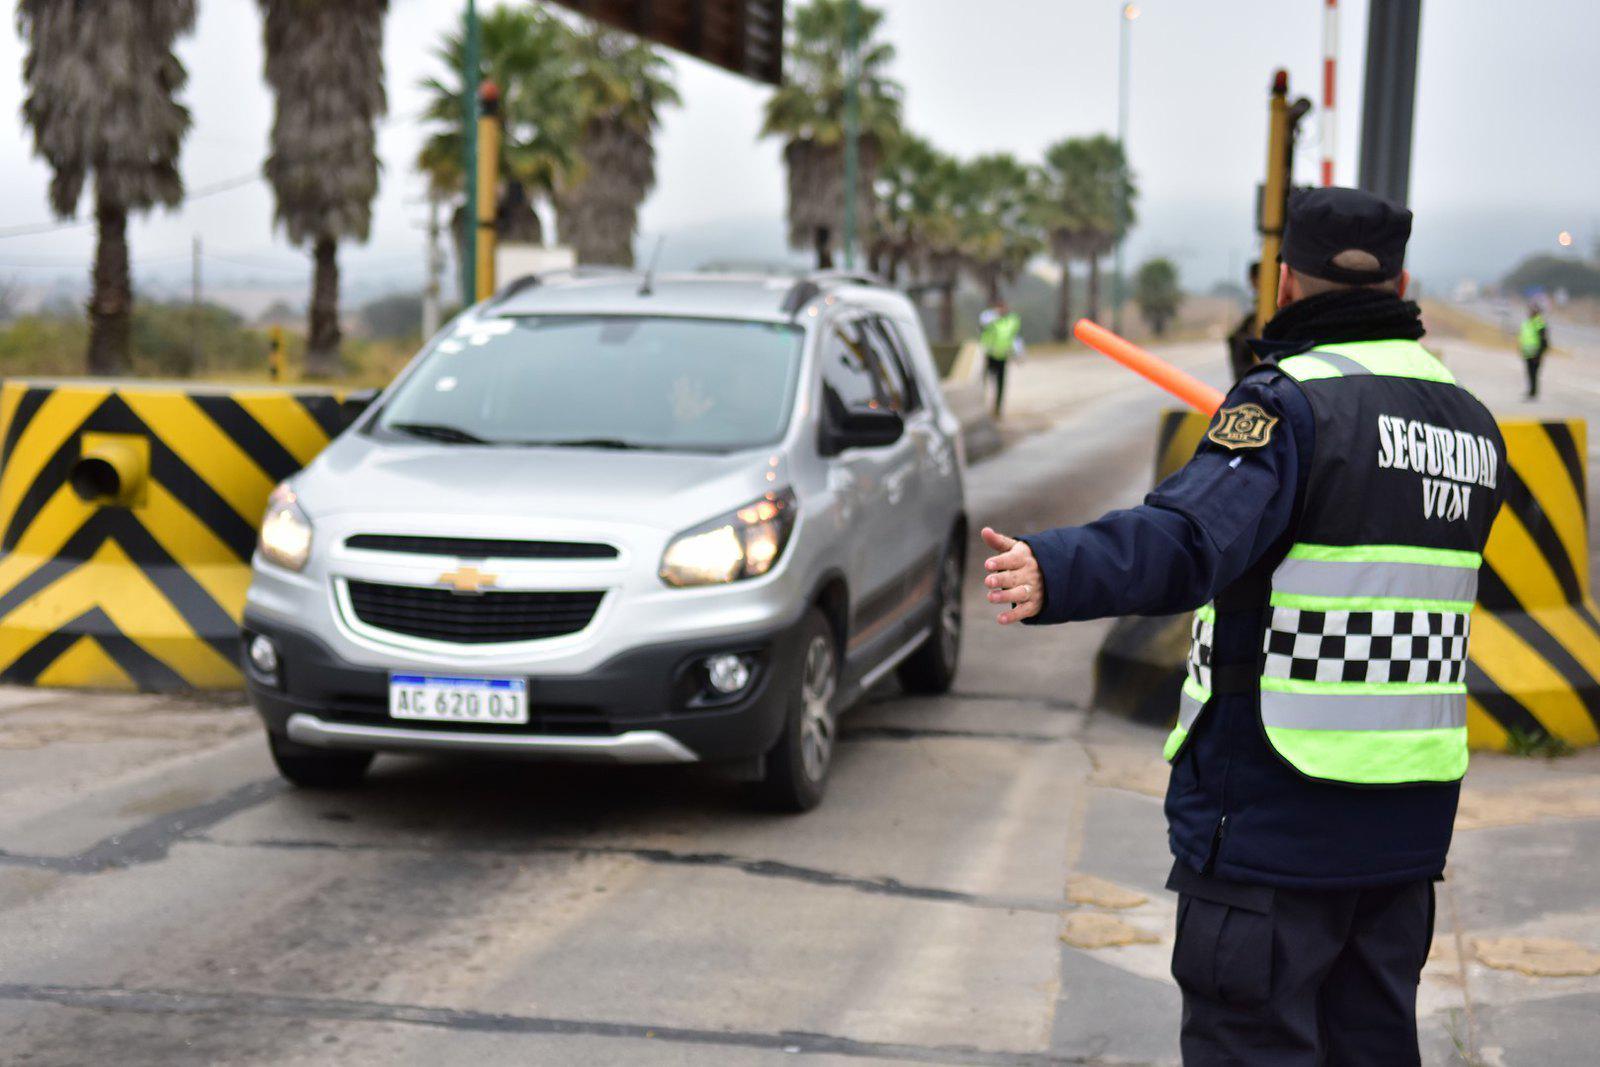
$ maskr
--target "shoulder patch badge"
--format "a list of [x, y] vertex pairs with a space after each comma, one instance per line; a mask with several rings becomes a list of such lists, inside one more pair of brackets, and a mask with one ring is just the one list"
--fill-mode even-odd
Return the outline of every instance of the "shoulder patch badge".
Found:
[[1261, 447], [1269, 443], [1278, 418], [1269, 414], [1254, 402], [1220, 410], [1207, 434], [1206, 439], [1231, 450]]

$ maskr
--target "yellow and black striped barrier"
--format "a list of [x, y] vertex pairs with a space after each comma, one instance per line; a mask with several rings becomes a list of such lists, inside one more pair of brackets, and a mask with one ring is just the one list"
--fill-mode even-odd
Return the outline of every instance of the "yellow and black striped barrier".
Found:
[[272, 486], [310, 461], [348, 421], [341, 391], [274, 387], [210, 387], [194, 384], [10, 380], [0, 386], [0, 681], [29, 684], [161, 691], [238, 687], [238, 631], [258, 524]]
[[[1469, 742], [1477, 749], [1504, 749], [1516, 734], [1526, 739], [1549, 735], [1576, 746], [1600, 744], [1600, 613], [1590, 593], [1586, 477], [1586, 424], [1581, 420], [1538, 421], [1504, 420], [1499, 423], [1507, 447], [1506, 500], [1486, 546], [1469, 646], [1468, 689]], [[1152, 723], [1168, 723], [1175, 711], [1188, 639], [1189, 617], [1119, 619], [1097, 656], [1095, 705]], [[1156, 481], [1164, 479], [1191, 458], [1210, 420], [1188, 409], [1164, 412], [1158, 438]]]

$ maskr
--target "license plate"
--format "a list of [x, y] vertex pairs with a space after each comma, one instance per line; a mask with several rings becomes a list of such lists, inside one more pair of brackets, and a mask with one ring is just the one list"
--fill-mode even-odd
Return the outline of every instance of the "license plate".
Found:
[[476, 723], [526, 724], [529, 720], [525, 679], [512, 679], [393, 674], [390, 679], [389, 706], [391, 718], [398, 719]]

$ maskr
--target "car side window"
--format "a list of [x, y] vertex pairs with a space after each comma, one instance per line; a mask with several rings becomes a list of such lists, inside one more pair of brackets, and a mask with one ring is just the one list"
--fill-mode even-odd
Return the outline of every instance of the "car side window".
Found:
[[862, 320], [849, 320], [833, 323], [823, 343], [822, 373], [824, 386], [846, 409], [886, 402], [874, 366], [875, 358], [866, 342]]
[[891, 406], [904, 415], [919, 410], [921, 404], [915, 376], [911, 371], [904, 340], [890, 321], [881, 317], [873, 317], [867, 330], [873, 341], [872, 345]]

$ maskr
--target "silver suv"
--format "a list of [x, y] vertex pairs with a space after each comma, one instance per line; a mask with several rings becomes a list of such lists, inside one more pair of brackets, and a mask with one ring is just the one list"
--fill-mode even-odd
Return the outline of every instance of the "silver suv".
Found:
[[822, 799], [842, 712], [891, 671], [913, 692], [945, 691], [957, 670], [965, 523], [959, 426], [944, 402], [919, 318], [904, 296], [863, 277], [668, 276], [581, 271], [526, 279], [462, 314], [310, 465], [275, 490], [263, 522], [244, 619], [244, 672], [280, 772], [302, 786], [342, 786], [359, 781], [377, 750], [440, 751], [640, 763], [716, 763], [753, 780], [774, 806], [804, 811]]

